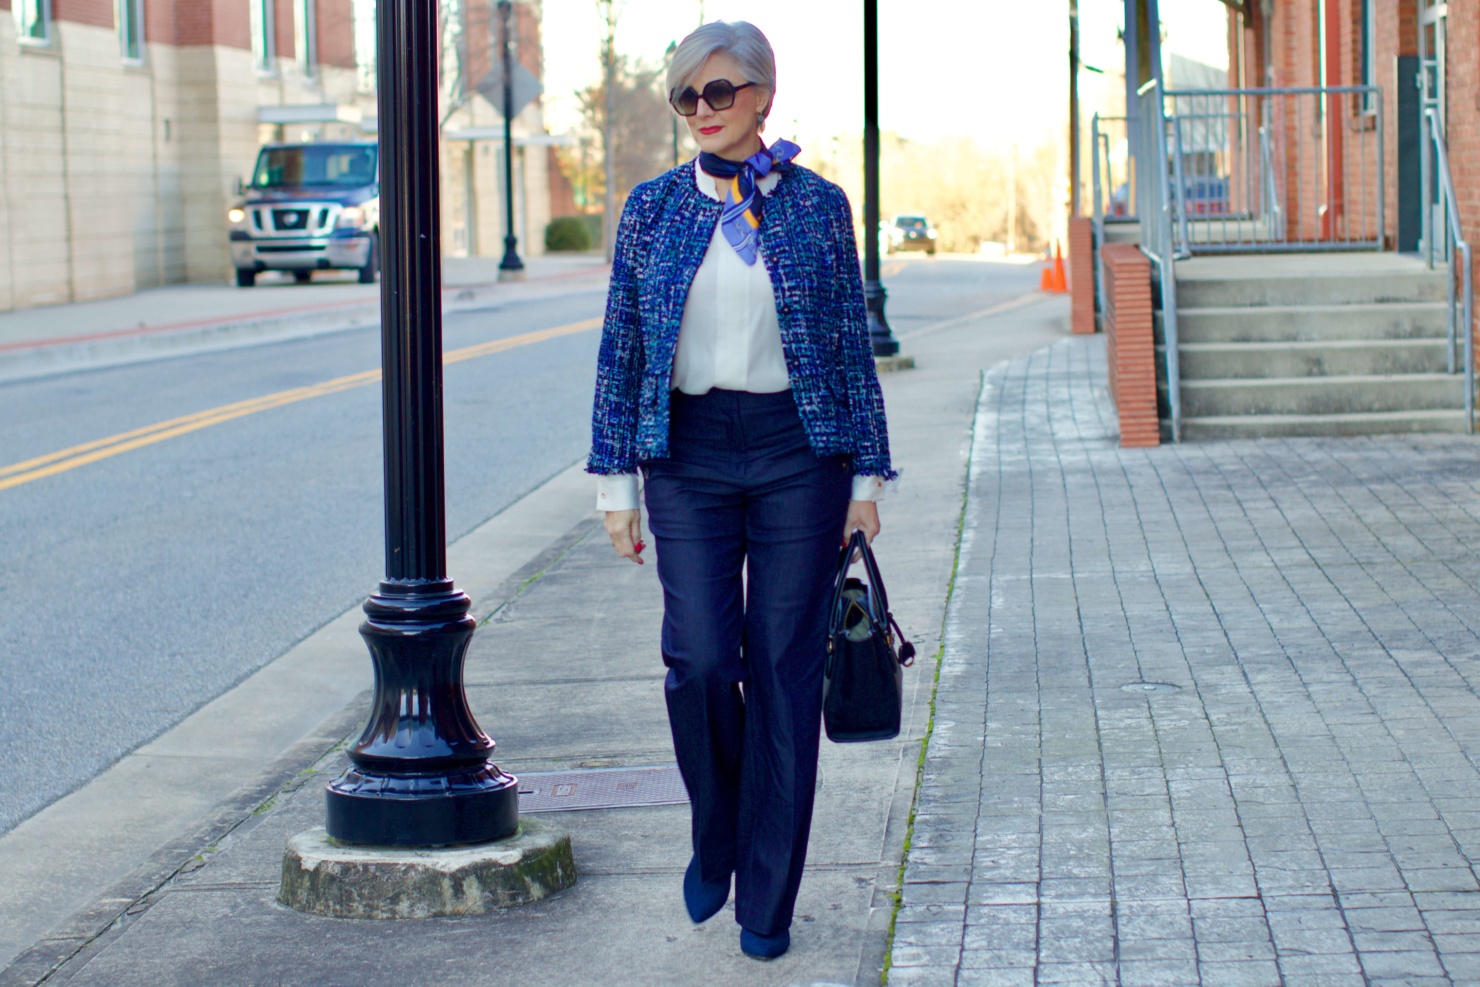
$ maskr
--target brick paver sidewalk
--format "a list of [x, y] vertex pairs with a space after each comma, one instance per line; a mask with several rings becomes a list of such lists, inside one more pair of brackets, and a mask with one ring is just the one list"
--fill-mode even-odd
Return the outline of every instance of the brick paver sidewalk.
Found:
[[890, 985], [1075, 983], [1254, 985], [1480, 983], [1480, 895], [1472, 862], [1480, 856], [1480, 592], [1480, 444], [1461, 436], [1278, 440], [1119, 450], [1104, 381], [1103, 339], [1071, 339], [989, 373], [979, 408], [963, 546], [889, 977]]

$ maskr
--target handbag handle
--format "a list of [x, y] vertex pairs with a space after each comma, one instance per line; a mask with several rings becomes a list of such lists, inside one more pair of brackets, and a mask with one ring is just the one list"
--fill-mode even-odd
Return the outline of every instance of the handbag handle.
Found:
[[873, 553], [863, 530], [854, 530], [848, 544], [841, 550], [830, 612], [829, 628], [830, 634], [838, 631], [839, 607], [854, 551], [859, 552], [869, 579], [870, 592], [868, 596], [870, 617], [876, 624], [882, 625], [890, 619], [886, 590]]

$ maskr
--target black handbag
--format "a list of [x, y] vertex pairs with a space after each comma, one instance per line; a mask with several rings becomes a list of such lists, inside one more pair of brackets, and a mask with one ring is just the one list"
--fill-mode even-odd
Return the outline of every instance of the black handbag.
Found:
[[[840, 557], [831, 607], [823, 690], [823, 717], [827, 738], [836, 743], [891, 739], [900, 733], [902, 705], [902, 668], [912, 664], [915, 652], [889, 611], [886, 592], [873, 554], [862, 531], [855, 531]], [[855, 553], [861, 555], [868, 582], [847, 576]]]

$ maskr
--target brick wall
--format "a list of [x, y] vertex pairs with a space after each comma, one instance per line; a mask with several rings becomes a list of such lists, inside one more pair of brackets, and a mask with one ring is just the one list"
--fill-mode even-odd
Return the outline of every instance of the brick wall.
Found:
[[354, 69], [355, 63], [353, 28], [353, 0], [316, 0], [317, 55], [319, 64]]
[[113, 0], [53, 0], [52, 11], [54, 19], [111, 28], [115, 25], [114, 5]]
[[1093, 221], [1088, 217], [1079, 216], [1069, 218], [1068, 238], [1069, 244], [1068, 269], [1071, 298], [1071, 329], [1074, 334], [1093, 334], [1096, 330], [1095, 307], [1095, 273], [1093, 231]]
[[1107, 306], [1104, 323], [1107, 340], [1107, 360], [1110, 391], [1116, 406], [1120, 425], [1120, 443], [1123, 448], [1159, 446], [1160, 438], [1157, 403], [1156, 365], [1149, 261], [1135, 244], [1111, 243], [1102, 248]]

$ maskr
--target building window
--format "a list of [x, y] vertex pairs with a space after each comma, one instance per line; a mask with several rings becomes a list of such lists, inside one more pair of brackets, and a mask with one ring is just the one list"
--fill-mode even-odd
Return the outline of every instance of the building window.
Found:
[[295, 0], [294, 5], [295, 35], [297, 60], [300, 71], [307, 78], [313, 78], [316, 73], [316, 64], [317, 46], [315, 16], [315, 0]]
[[251, 0], [250, 13], [252, 48], [255, 67], [259, 73], [269, 74], [275, 71], [275, 38], [274, 31], [273, 0]]
[[116, 0], [115, 12], [122, 58], [126, 63], [141, 64], [144, 59], [144, 41], [143, 0]]
[[353, 35], [358, 89], [362, 92], [375, 92], [377, 84], [377, 39], [376, 0], [353, 0]]
[[51, 11], [50, 0], [15, 0], [13, 11], [17, 26], [18, 39], [22, 44], [40, 46], [45, 46], [51, 44]]

